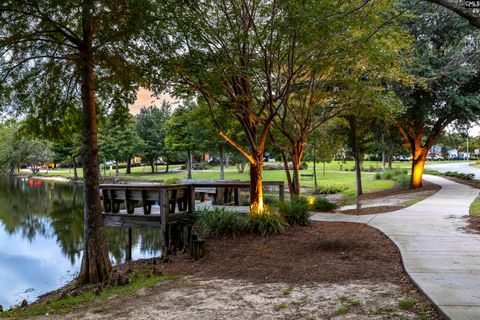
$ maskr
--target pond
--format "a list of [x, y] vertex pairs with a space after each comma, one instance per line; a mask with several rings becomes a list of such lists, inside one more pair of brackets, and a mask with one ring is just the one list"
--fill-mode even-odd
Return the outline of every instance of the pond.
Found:
[[[5, 308], [18, 304], [24, 299], [31, 302], [39, 295], [57, 288], [72, 280], [79, 271], [81, 261], [83, 241], [82, 186], [73, 184], [24, 178], [0, 177], [0, 304]], [[133, 229], [132, 259], [146, 258], [159, 255], [160, 239], [158, 231], [151, 229]], [[112, 263], [116, 264], [125, 261], [125, 230], [118, 228], [106, 228], [107, 240]]]

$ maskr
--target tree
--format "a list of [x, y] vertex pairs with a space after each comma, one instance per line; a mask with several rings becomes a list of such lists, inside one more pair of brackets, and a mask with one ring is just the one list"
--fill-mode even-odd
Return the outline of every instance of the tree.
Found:
[[[306, 51], [299, 56], [293, 54], [302, 35], [296, 35], [286, 18], [287, 12], [297, 5], [296, 1], [215, 1], [211, 0], [200, 2], [167, 2], [165, 12], [171, 12], [171, 23], [169, 27], [171, 31], [169, 50], [157, 44], [165, 40], [158, 36], [156, 27], [151, 27], [149, 60], [157, 67], [150, 70], [150, 77], [153, 89], [158, 92], [172, 86], [178, 95], [200, 94], [212, 109], [217, 105], [229, 111], [242, 127], [248, 144], [248, 149], [244, 148], [230, 137], [222, 130], [221, 119], [215, 119], [221, 136], [241, 152], [250, 164], [250, 206], [252, 211], [263, 212], [262, 166], [268, 131], [289, 87], [291, 79], [298, 73], [297, 67], [302, 65], [304, 59], [309, 59], [312, 52]], [[315, 1], [307, 1], [303, 8], [305, 12], [321, 6]], [[326, 1], [325, 5], [332, 7], [336, 5], [336, 1]]]
[[135, 119], [130, 115], [128, 113], [126, 118], [119, 121], [112, 115], [107, 119], [107, 123], [99, 132], [99, 141], [100, 157], [105, 161], [110, 159], [114, 159], [116, 164], [116, 175], [118, 178], [119, 172], [119, 161], [127, 161], [127, 173], [128, 175], [129, 163], [131, 158], [140, 153], [143, 145], [143, 142], [137, 133]]
[[16, 149], [16, 145], [18, 138], [18, 125], [10, 123], [0, 126], [0, 135], [3, 139], [0, 139], [0, 164], [2, 169], [4, 168], [6, 173], [13, 174], [18, 163], [18, 169], [19, 166]]
[[452, 11], [456, 13], [460, 16], [464, 18], [473, 26], [477, 28], [480, 28], [480, 15], [475, 13], [472, 9], [461, 5], [462, 4], [458, 1], [444, 0], [428, 0], [429, 2], [437, 4]]
[[[385, 28], [386, 22], [396, 13], [386, 3], [377, 3], [364, 9], [358, 8], [350, 12], [345, 8], [347, 12], [342, 20], [335, 16], [334, 11], [330, 12], [328, 7], [319, 9], [328, 18], [311, 25], [298, 17], [304, 18], [306, 14], [300, 5], [300, 11], [293, 14], [290, 22], [295, 33], [302, 35], [303, 40], [298, 43], [297, 55], [301, 56], [310, 50], [301, 49], [321, 42], [322, 51], [312, 52], [310, 60], [306, 60], [298, 75], [291, 79], [290, 87], [274, 121], [275, 126], [284, 138], [282, 143], [274, 133], [272, 137], [282, 156], [291, 197], [297, 197], [300, 193], [300, 177], [299, 170], [309, 135], [328, 120], [351, 109], [355, 109], [352, 114], [365, 111], [357, 111], [359, 103], [367, 104], [368, 99], [381, 103], [379, 97], [373, 97], [374, 93], [381, 91], [383, 96], [390, 96], [382, 84], [386, 81], [396, 80], [404, 76], [399, 67], [402, 57], [399, 53], [407, 47], [408, 39], [398, 25], [391, 23]], [[307, 15], [307, 21], [316, 17], [319, 13], [311, 10], [312, 17]], [[292, 163], [293, 178], [290, 174], [287, 154]], [[294, 60], [300, 59], [294, 55]], [[285, 68], [292, 67], [287, 64]]]
[[100, 106], [107, 108], [114, 101], [132, 102], [137, 87], [133, 81], [137, 73], [130, 62], [136, 60], [129, 56], [138, 45], [137, 37], [141, 29], [142, 23], [148, 24], [149, 0], [117, 0], [111, 1], [77, 0], [65, 2], [53, 0], [27, 0], [23, 1], [5, 0], [0, 4], [0, 27], [2, 34], [0, 41], [2, 56], [0, 63], [1, 94], [2, 104], [30, 113], [50, 114], [50, 119], [54, 120], [64, 112], [66, 106], [82, 105], [82, 123], [84, 190], [84, 221], [85, 225], [84, 252], [81, 269], [77, 280], [82, 283], [96, 283], [108, 279], [111, 269], [104, 236], [99, 193], [99, 179], [97, 133], [97, 111]]
[[165, 140], [165, 126], [166, 122], [171, 116], [170, 104], [164, 101], [162, 104], [161, 108], [155, 107], [145, 107], [141, 108], [140, 112], [137, 116], [136, 121], [136, 129], [139, 136], [143, 141], [143, 146], [141, 155], [150, 163], [152, 173], [155, 173], [155, 164], [158, 158], [162, 156], [167, 156], [167, 169], [168, 167], [168, 155], [170, 151], [167, 147]]
[[187, 179], [192, 179], [192, 165], [194, 153], [203, 153], [207, 152], [206, 145], [206, 139], [208, 139], [205, 133], [205, 122], [200, 120], [205, 116], [197, 106], [191, 103], [187, 103], [177, 108], [172, 115], [172, 116], [166, 123], [166, 135], [165, 142], [169, 149], [177, 152], [186, 153], [187, 162]]
[[414, 11], [416, 18], [408, 21], [407, 25], [413, 37], [417, 40], [412, 47], [417, 61], [406, 66], [408, 70], [418, 81], [409, 85], [400, 86], [398, 91], [407, 109], [405, 114], [397, 119], [397, 125], [412, 154], [412, 171], [410, 185], [411, 189], [421, 187], [425, 161], [430, 148], [437, 142], [444, 129], [452, 123], [468, 123], [477, 119], [480, 114], [480, 96], [479, 92], [480, 84], [479, 63], [478, 31], [474, 30], [463, 20], [454, 16], [447, 10], [430, 11], [425, 5]]

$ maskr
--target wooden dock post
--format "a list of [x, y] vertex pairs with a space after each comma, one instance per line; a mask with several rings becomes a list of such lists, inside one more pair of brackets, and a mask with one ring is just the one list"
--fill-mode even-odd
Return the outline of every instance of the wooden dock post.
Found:
[[167, 248], [168, 244], [167, 231], [168, 218], [169, 208], [168, 193], [166, 189], [162, 188], [159, 191], [159, 196], [160, 202], [159, 200], [160, 210], [161, 228], [160, 232], [161, 234], [160, 239], [161, 237], [162, 258], [166, 258], [167, 256]]
[[132, 228], [126, 228], [126, 261], [132, 261]]

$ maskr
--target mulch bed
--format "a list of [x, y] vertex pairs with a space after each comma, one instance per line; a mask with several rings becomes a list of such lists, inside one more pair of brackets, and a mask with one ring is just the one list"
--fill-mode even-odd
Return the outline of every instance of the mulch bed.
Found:
[[400, 210], [405, 208], [405, 206], [373, 206], [371, 207], [366, 207], [358, 209], [351, 209], [339, 211], [336, 211], [339, 213], [353, 215], [366, 215], [373, 214], [386, 213], [395, 211]]
[[424, 180], [422, 188], [413, 189], [395, 188], [362, 194], [359, 198], [361, 200], [372, 200], [391, 196], [403, 194], [408, 194], [421, 192], [428, 191], [440, 191], [441, 187], [430, 182]]
[[461, 228], [468, 233], [473, 234], [480, 234], [480, 216], [476, 215], [477, 216], [473, 216], [469, 215], [464, 217], [467, 221], [468, 223], [465, 227]]
[[351, 223], [333, 222], [316, 222], [306, 227], [292, 227], [284, 234], [267, 238], [262, 238], [255, 235], [242, 235], [235, 239], [210, 239], [206, 240], [207, 248], [207, 255], [197, 262], [178, 256], [172, 258], [172, 263], [158, 265], [159, 270], [165, 273], [184, 274], [195, 274], [203, 276], [242, 279], [256, 283], [273, 282], [300, 283], [323, 282], [340, 283], [354, 280], [385, 281], [400, 284], [408, 282], [406, 275], [402, 268], [400, 256], [394, 244], [380, 232], [365, 225]]

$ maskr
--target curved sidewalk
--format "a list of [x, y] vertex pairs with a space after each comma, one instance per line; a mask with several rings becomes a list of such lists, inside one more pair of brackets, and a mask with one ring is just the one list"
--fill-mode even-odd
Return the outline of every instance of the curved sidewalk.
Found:
[[434, 195], [410, 207], [394, 212], [381, 214], [356, 216], [339, 214], [316, 213], [310, 219], [317, 221], [339, 221], [365, 223], [380, 230], [390, 238], [399, 248], [406, 271], [418, 286], [439, 308], [446, 316], [453, 320], [474, 319], [480, 319], [480, 235], [470, 234], [461, 229], [467, 224], [463, 216], [468, 215], [470, 203], [479, 195], [479, 190], [468, 186], [435, 176], [424, 175], [424, 179], [441, 186], [441, 190]]

